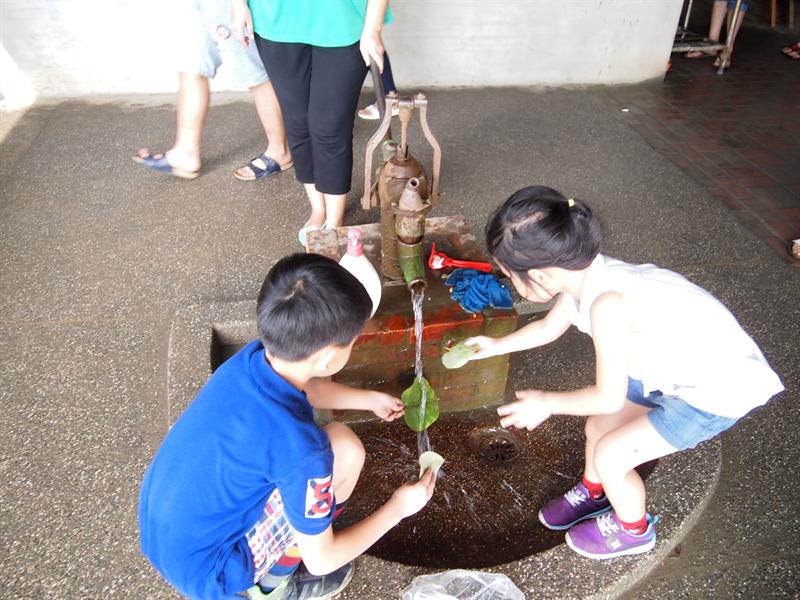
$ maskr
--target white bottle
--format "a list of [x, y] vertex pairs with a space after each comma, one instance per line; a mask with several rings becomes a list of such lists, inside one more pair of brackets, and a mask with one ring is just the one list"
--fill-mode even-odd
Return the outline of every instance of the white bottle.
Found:
[[380, 303], [382, 291], [382, 283], [379, 275], [370, 261], [363, 253], [362, 237], [363, 233], [359, 227], [350, 227], [348, 231], [347, 251], [338, 262], [359, 280], [367, 291], [372, 301], [373, 307], [370, 317], [375, 313]]

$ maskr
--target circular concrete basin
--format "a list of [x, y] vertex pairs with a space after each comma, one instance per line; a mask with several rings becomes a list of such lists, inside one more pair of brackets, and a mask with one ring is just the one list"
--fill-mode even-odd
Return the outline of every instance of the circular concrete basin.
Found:
[[[395, 527], [367, 552], [373, 556], [405, 564], [441, 568], [465, 568], [490, 567], [514, 561], [557, 546], [564, 541], [564, 532], [549, 531], [538, 522], [538, 509], [549, 499], [565, 492], [578, 481], [583, 470], [583, 440], [581, 419], [553, 418], [532, 432], [500, 428], [494, 410], [470, 414], [444, 414], [429, 430], [431, 446], [446, 459], [438, 479], [434, 496], [424, 509]], [[397, 487], [416, 478], [418, 474], [416, 434], [408, 429], [401, 420], [389, 424], [372, 422], [350, 424], [366, 447], [367, 459], [357, 487], [341, 519], [340, 527], [361, 520], [385, 502]], [[641, 469], [645, 475], [653, 469], [651, 464]]]

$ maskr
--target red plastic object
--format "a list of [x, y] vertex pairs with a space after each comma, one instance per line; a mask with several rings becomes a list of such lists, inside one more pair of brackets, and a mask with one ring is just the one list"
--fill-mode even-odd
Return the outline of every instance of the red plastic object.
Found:
[[465, 261], [451, 258], [442, 252], [436, 250], [435, 243], [432, 243], [431, 251], [428, 262], [429, 267], [434, 270], [439, 270], [448, 267], [474, 269], [483, 272], [489, 273], [494, 269], [490, 263], [480, 262]]

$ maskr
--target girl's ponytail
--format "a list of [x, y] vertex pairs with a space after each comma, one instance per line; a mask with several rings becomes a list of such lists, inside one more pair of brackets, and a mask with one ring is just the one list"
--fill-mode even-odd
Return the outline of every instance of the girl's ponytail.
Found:
[[486, 228], [487, 247], [494, 258], [507, 269], [524, 279], [530, 269], [554, 267], [576, 270], [587, 267], [599, 252], [602, 235], [599, 223], [586, 203], [573, 198], [566, 198], [556, 190], [545, 186], [531, 186], [517, 191], [491, 216]]

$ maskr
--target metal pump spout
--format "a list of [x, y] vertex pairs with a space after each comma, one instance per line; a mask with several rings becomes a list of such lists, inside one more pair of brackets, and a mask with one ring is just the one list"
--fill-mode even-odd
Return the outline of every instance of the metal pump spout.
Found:
[[397, 202], [393, 202], [390, 206], [390, 211], [393, 216], [397, 241], [397, 257], [404, 282], [410, 290], [421, 290], [426, 286], [423, 254], [424, 246], [425, 221], [426, 215], [432, 208], [431, 199], [423, 199], [420, 193], [420, 180], [413, 176], [407, 182]]

